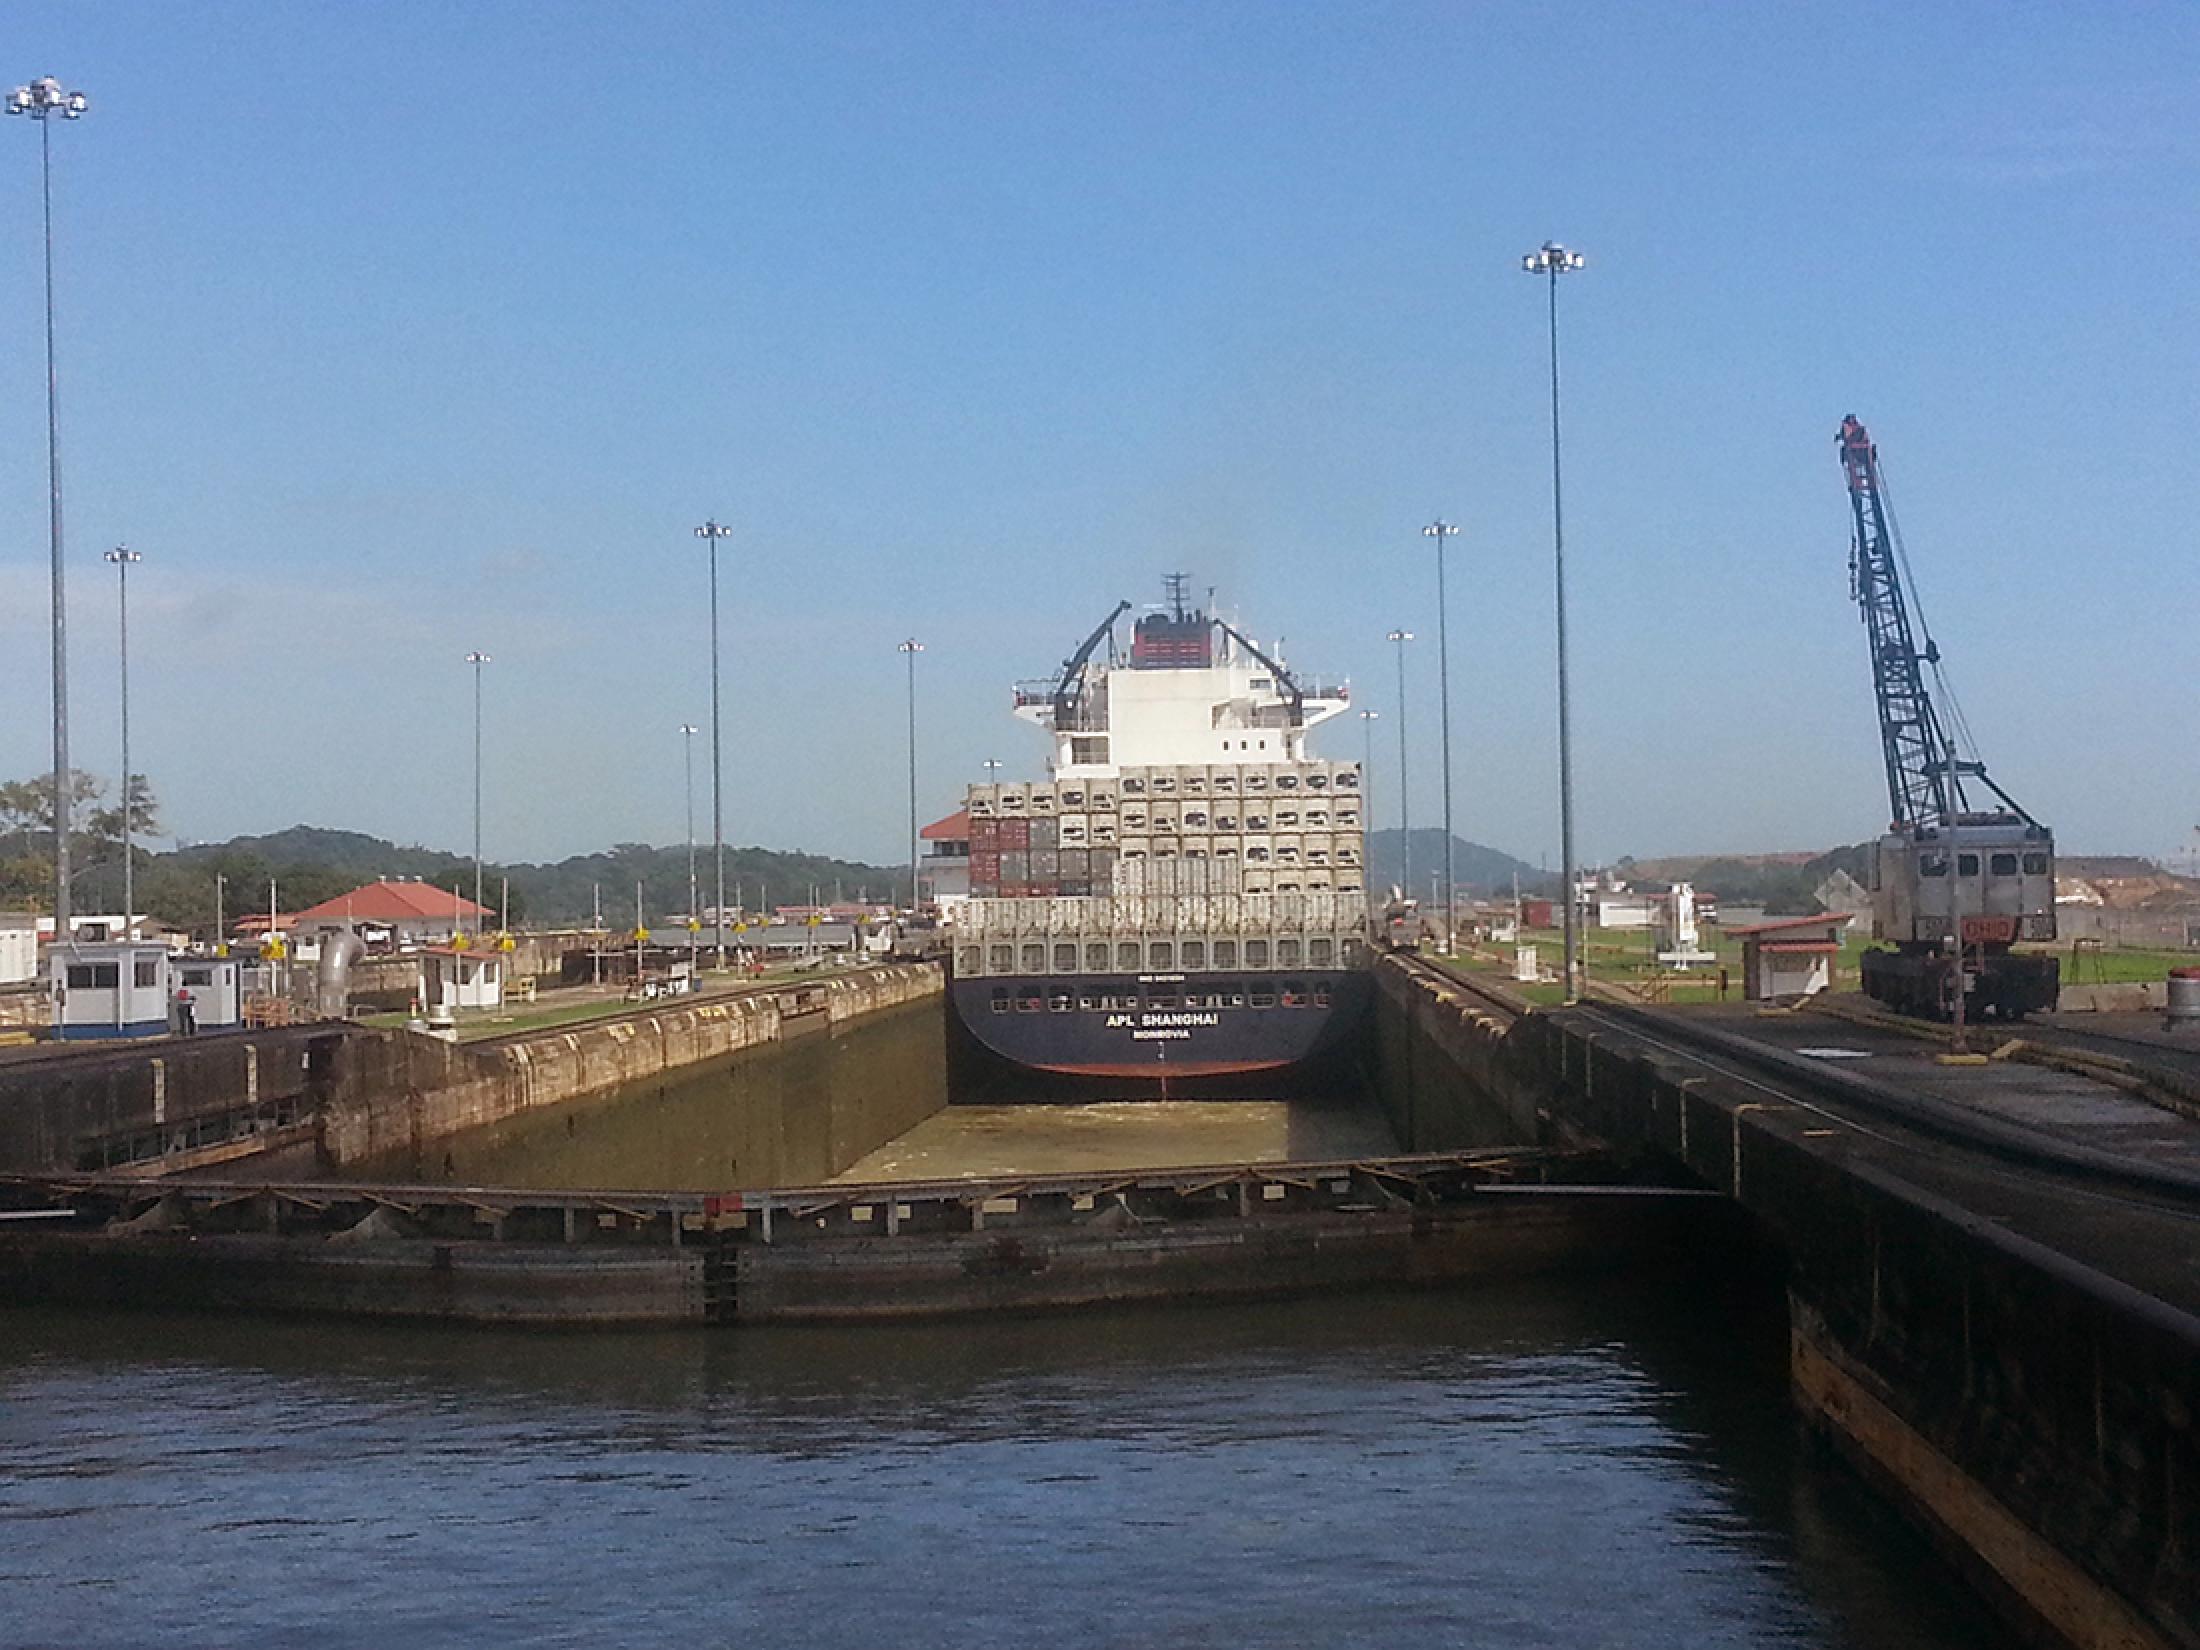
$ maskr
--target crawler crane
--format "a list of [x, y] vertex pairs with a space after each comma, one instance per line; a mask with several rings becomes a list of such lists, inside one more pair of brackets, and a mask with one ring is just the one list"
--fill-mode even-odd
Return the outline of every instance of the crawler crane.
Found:
[[[1867, 629], [1891, 810], [1889, 831], [1878, 840], [1871, 876], [1875, 937], [1894, 946], [1863, 956], [1863, 987], [1869, 996], [1907, 1013], [1951, 1018], [1961, 991], [1966, 1015], [2014, 1018], [2055, 1007], [2060, 975], [2055, 957], [2017, 953], [2015, 942], [2055, 939], [2053, 835], [1988, 776], [1982, 761], [1960, 756], [1949, 730], [1963, 732], [1961, 716], [1939, 673], [1939, 651], [1920, 621], [1915, 627], [1903, 585], [1907, 568], [1873, 444], [1864, 426], [1850, 414], [1837, 435], [1853, 513], [1852, 591]], [[1966, 788], [1971, 780], [1991, 794], [1992, 805], [1975, 808]], [[1928, 666], [1946, 704], [1947, 719], [1926, 686]]]

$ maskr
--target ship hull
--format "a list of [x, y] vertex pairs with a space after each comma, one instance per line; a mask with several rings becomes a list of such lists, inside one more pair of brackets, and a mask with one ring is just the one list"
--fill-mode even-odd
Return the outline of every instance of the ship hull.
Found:
[[949, 990], [957, 1015], [978, 1043], [1004, 1060], [1035, 1070], [1074, 1075], [1168, 1079], [1227, 1075], [1288, 1069], [1331, 1049], [1351, 1035], [1371, 1012], [1373, 981], [1356, 968], [1216, 982], [1197, 976], [1088, 975], [954, 979]]

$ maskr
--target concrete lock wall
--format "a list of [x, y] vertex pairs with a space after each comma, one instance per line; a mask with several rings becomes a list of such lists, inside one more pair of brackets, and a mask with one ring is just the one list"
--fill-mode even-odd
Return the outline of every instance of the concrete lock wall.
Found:
[[[61, 1052], [0, 1066], [0, 1172], [49, 1173], [113, 1166], [154, 1174], [221, 1166], [228, 1172], [302, 1174], [331, 1171], [421, 1147], [460, 1130], [591, 1097], [942, 993], [937, 969], [897, 964], [742, 997], [697, 1000], [568, 1028], [474, 1045], [339, 1022], [158, 1043], [130, 1049]], [[884, 1105], [877, 1138], [844, 1118], [834, 1121], [835, 1148], [859, 1156], [915, 1122]]]
[[1502, 1021], [1410, 961], [1383, 959], [1379, 1038], [1385, 1104], [1415, 1149], [1470, 1125], [1471, 1102], [1492, 1099], [1546, 1143], [1590, 1138], [1683, 1165], [1704, 1185], [1733, 1197], [1790, 1258], [1793, 1390], [1799, 1407], [1847, 1459], [1912, 1512], [2010, 1619], [2044, 1643], [2200, 1646], [2200, 1325], [2181, 1312], [1805, 1135], [1755, 1094], [1661, 1060], [1600, 1024], [1556, 1010]]
[[1448, 1151], [1490, 1144], [1536, 1142], [1548, 1132], [1538, 1114], [1538, 1076], [1508, 1038], [1509, 1025], [1482, 1002], [1431, 971], [1404, 966], [1391, 959], [1376, 966], [1375, 1061], [1377, 1095], [1398, 1141], [1409, 1152]]

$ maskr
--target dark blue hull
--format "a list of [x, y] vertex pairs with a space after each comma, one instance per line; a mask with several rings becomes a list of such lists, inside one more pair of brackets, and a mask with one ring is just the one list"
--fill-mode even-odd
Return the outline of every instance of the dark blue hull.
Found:
[[950, 980], [955, 1009], [977, 1042], [1008, 1061], [1038, 1070], [1088, 1076], [1193, 1077], [1273, 1070], [1293, 1066], [1334, 1046], [1354, 1032], [1371, 1010], [1373, 978], [1359, 969], [1234, 976], [1009, 976]]

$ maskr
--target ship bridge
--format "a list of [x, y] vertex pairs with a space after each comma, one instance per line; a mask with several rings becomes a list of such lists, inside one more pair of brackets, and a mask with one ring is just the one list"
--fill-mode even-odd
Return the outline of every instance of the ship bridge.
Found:
[[[1229, 623], [1183, 603], [1181, 576], [1171, 576], [1171, 603], [1138, 619], [1127, 658], [1114, 650], [1114, 624], [1129, 607], [1121, 603], [1054, 678], [1017, 684], [1014, 713], [1051, 733], [1056, 743], [1051, 768], [1063, 777], [1108, 778], [1128, 766], [1260, 764], [1305, 761], [1305, 732], [1349, 708], [1349, 684], [1303, 676]], [[1109, 648], [1106, 660], [1095, 657], [1104, 641]]]

